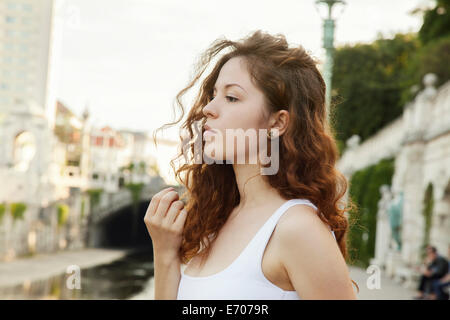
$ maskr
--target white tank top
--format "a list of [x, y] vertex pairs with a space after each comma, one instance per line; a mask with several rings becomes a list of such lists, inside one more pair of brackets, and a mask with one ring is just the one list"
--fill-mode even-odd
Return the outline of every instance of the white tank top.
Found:
[[[287, 291], [280, 288], [268, 280], [263, 273], [261, 265], [264, 251], [270, 237], [278, 221], [284, 212], [293, 205], [300, 204], [308, 205], [318, 210], [308, 199], [292, 199], [287, 201], [275, 211], [259, 230], [241, 253], [227, 268], [222, 271], [209, 276], [199, 277], [184, 274], [184, 268], [181, 266], [181, 278], [179, 284], [177, 296], [177, 300], [196, 300], [200, 299], [205, 300], [299, 300], [300, 298], [295, 291]], [[334, 232], [331, 231], [334, 237]]]

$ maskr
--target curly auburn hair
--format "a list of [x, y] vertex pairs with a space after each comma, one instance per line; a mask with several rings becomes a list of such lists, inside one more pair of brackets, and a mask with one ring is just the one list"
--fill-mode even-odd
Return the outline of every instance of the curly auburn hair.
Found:
[[[279, 169], [276, 174], [264, 176], [268, 184], [275, 189], [285, 199], [305, 198], [315, 204], [321, 214], [320, 219], [332, 227], [339, 247], [344, 259], [348, 258], [346, 237], [349, 226], [345, 212], [356, 209], [351, 199], [343, 200], [348, 186], [346, 178], [334, 167], [338, 157], [338, 151], [332, 130], [327, 121], [325, 102], [325, 83], [316, 66], [317, 61], [309, 55], [302, 46], [290, 48], [283, 34], [271, 35], [258, 30], [239, 41], [233, 41], [222, 38], [218, 39], [201, 55], [196, 65], [193, 78], [188, 85], [177, 94], [176, 101], [182, 112], [179, 120], [164, 125], [157, 130], [176, 124], [183, 118], [185, 112], [181, 100], [182, 96], [195, 85], [216, 55], [224, 49], [232, 49], [219, 59], [210, 72], [201, 83], [199, 91], [189, 112], [181, 128], [188, 132], [188, 140], [194, 137], [194, 122], [207, 120], [202, 110], [210, 101], [215, 83], [223, 65], [233, 57], [243, 57], [253, 82], [264, 94], [266, 101], [266, 110], [270, 113], [285, 109], [290, 115], [286, 132], [279, 137]], [[194, 163], [194, 151], [191, 145], [192, 156], [187, 157], [183, 150], [170, 162], [178, 182], [186, 188], [180, 199], [184, 199], [187, 213], [179, 255], [181, 263], [186, 263], [199, 253], [204, 260], [209, 255], [211, 244], [232, 211], [240, 202], [240, 196], [232, 164], [216, 164]], [[185, 161], [177, 170], [174, 165], [174, 161], [184, 156]], [[156, 144], [156, 130], [153, 136]]]

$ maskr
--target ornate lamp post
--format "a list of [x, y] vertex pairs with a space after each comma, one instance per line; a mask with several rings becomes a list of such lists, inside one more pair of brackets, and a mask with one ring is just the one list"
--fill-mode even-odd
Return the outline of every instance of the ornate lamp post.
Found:
[[323, 46], [326, 52], [326, 59], [323, 72], [326, 85], [326, 105], [327, 119], [329, 119], [331, 96], [332, 74], [333, 63], [334, 45], [334, 37], [335, 21], [342, 12], [346, 4], [345, 1], [339, 0], [315, 0], [316, 8], [320, 15], [323, 20]]

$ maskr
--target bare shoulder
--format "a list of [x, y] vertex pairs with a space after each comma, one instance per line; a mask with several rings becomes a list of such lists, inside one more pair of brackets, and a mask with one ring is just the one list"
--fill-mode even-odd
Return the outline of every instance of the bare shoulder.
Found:
[[281, 258], [285, 260], [292, 258], [292, 253], [295, 253], [297, 257], [306, 258], [310, 261], [315, 257], [333, 257], [337, 260], [341, 254], [338, 246], [334, 238], [328, 225], [323, 222], [319, 217], [317, 211], [313, 208], [307, 205], [299, 205], [291, 206], [280, 218], [276, 227], [277, 237], [280, 247]]
[[288, 237], [292, 233], [297, 234], [299, 230], [310, 233], [322, 232], [331, 233], [329, 227], [320, 219], [316, 210], [310, 206], [305, 204], [297, 204], [286, 210], [286, 211], [280, 218], [277, 224], [277, 228]]
[[294, 205], [284, 213], [278, 222], [276, 229], [280, 260], [287, 273], [292, 284], [300, 296], [306, 299], [344, 299], [353, 297], [353, 292], [347, 266], [338, 246], [328, 226], [319, 217], [315, 209], [306, 205]]

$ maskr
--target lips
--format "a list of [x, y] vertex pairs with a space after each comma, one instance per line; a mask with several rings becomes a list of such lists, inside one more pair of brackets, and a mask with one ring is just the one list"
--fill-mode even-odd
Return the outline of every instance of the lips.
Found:
[[205, 130], [203, 135], [205, 136], [210, 135], [214, 135], [216, 132], [216, 130], [205, 124], [204, 127]]
[[207, 125], [204, 125], [205, 132], [208, 131], [210, 131], [212, 134], [212, 132], [216, 132], [216, 129], [214, 129]]

